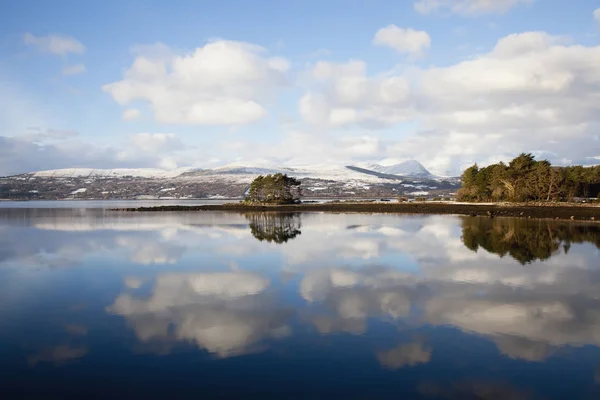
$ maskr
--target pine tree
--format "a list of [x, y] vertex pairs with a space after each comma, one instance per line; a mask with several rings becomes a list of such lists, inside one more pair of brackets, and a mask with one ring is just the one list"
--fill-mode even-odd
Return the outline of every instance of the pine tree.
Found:
[[245, 201], [249, 203], [274, 204], [289, 204], [298, 202], [301, 196], [300, 181], [285, 174], [278, 173], [273, 175], [270, 174], [265, 176], [261, 175], [256, 178], [251, 184], [246, 197]]

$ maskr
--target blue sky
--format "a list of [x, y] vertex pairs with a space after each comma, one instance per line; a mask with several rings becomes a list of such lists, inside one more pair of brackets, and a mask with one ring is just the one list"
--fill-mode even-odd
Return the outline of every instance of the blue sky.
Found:
[[436, 173], [455, 174], [474, 161], [484, 164], [508, 159], [527, 150], [556, 163], [596, 163], [600, 158], [599, 124], [600, 106], [600, 13], [599, 1], [523, 0], [289, 1], [207, 1], [0, 1], [0, 175], [65, 167], [208, 167], [232, 163], [324, 164], [369, 161], [389, 163], [414, 158]]

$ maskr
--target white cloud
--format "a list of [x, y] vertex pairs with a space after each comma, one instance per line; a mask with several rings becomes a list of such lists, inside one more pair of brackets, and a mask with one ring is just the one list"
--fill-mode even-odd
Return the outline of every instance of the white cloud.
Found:
[[267, 337], [280, 337], [288, 335], [290, 330], [286, 323], [288, 314], [274, 304], [265, 303], [266, 299], [262, 294], [269, 286], [269, 280], [250, 272], [209, 273], [186, 274], [169, 273], [158, 276], [150, 298], [135, 298], [128, 294], [120, 294], [112, 305], [106, 310], [110, 313], [123, 316], [129, 321], [139, 339], [143, 342], [158, 341], [190, 341], [202, 348], [220, 357], [227, 357], [252, 352], [258, 342]]
[[122, 117], [124, 121], [129, 121], [137, 119], [141, 116], [141, 112], [137, 109], [131, 109], [131, 108], [123, 111]]
[[186, 148], [177, 135], [173, 133], [139, 133], [132, 136], [131, 140], [134, 146], [142, 151], [151, 153], [162, 152], [167, 152]]
[[49, 130], [37, 130], [14, 137], [0, 136], [0, 176], [44, 170], [66, 168], [131, 168], [154, 167], [172, 169], [181, 163], [191, 165], [197, 158], [199, 154], [185, 153], [186, 147], [178, 137], [172, 133], [162, 134], [145, 133], [134, 135], [120, 144], [107, 145], [90, 142], [78, 136], [76, 132], [69, 131]]
[[414, 9], [423, 14], [429, 14], [440, 11], [446, 11], [455, 14], [470, 16], [492, 13], [502, 14], [513, 8], [521, 4], [530, 4], [535, 0], [418, 0], [414, 2]]
[[431, 40], [427, 32], [423, 31], [418, 31], [411, 28], [401, 28], [395, 25], [390, 25], [377, 31], [373, 41], [374, 44], [380, 46], [387, 46], [401, 53], [408, 53], [411, 55], [416, 57], [421, 55], [426, 50], [430, 48]]
[[79, 63], [79, 64], [68, 65], [63, 68], [62, 73], [64, 75], [72, 75], [81, 74], [85, 72], [86, 71], [86, 67], [83, 63]]
[[80, 54], [85, 52], [86, 48], [81, 42], [74, 38], [69, 36], [56, 35], [42, 36], [36, 36], [30, 33], [26, 33], [23, 37], [24, 43], [36, 47], [41, 51], [63, 56], [71, 53]]
[[138, 53], [132, 65], [126, 72], [123, 80], [103, 86], [103, 90], [111, 94], [115, 101], [122, 105], [126, 105], [135, 100], [147, 101], [157, 121], [162, 123], [200, 125], [242, 125], [251, 123], [261, 119], [267, 115], [266, 104], [274, 94], [276, 87], [285, 84], [289, 62], [283, 58], [267, 56], [265, 49], [248, 43], [222, 40], [207, 43], [187, 54], [165, 57], [165, 52], [161, 51], [161, 57], [155, 57]]
[[409, 366], [414, 366], [420, 364], [428, 363], [430, 361], [432, 350], [419, 341], [416, 341], [412, 343], [400, 345], [394, 348], [377, 353], [377, 358], [381, 365], [389, 369], [397, 369]]
[[401, 158], [417, 157], [428, 161], [427, 166], [437, 173], [459, 174], [459, 168], [475, 161], [485, 163], [508, 159], [523, 151], [541, 150], [548, 154], [556, 154], [554, 161], [579, 160], [600, 155], [597, 127], [600, 123], [600, 70], [596, 67], [600, 55], [600, 46], [593, 47], [569, 44], [565, 38], [552, 36], [544, 32], [526, 32], [502, 37], [493, 49], [472, 59], [444, 67], [414, 68], [404, 72], [390, 71], [381, 75], [367, 76], [365, 62], [354, 60], [344, 64], [319, 62], [309, 71], [313, 82], [299, 103], [299, 110], [306, 122], [324, 127], [366, 127], [371, 129], [390, 126], [406, 120], [419, 123], [419, 130], [412, 135], [386, 145], [385, 152], [388, 157]]
[[366, 77], [366, 62], [352, 60], [346, 63], [317, 62], [309, 73], [315, 84], [314, 89], [306, 93], [299, 101], [299, 111], [305, 120], [316, 125], [339, 127], [357, 124], [369, 127], [375, 126], [388, 126], [408, 119], [410, 112], [410, 105], [409, 101], [410, 89], [408, 81], [405, 77], [396, 76]]
[[600, 23], [600, 8], [599, 8], [595, 10], [594, 9], [593, 15], [595, 20]]

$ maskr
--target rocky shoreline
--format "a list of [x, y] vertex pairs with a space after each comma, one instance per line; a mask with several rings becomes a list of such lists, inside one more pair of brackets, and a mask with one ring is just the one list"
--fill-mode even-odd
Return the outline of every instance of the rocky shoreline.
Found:
[[385, 213], [412, 214], [444, 214], [499, 217], [548, 218], [564, 220], [595, 221], [600, 221], [600, 205], [582, 204], [486, 204], [426, 203], [333, 203], [317, 203], [286, 205], [247, 205], [239, 203], [229, 203], [221, 205], [179, 206], [165, 206], [145, 207], [114, 209], [118, 211], [151, 212], [212, 211], [255, 212], [298, 212]]

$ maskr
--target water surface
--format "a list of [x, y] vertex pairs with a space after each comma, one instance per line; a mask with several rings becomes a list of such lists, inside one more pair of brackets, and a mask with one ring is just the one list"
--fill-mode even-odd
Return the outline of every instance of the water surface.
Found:
[[491, 399], [600, 398], [600, 226], [549, 221], [440, 216], [313, 213], [298, 214], [201, 212], [193, 213], [121, 213], [100, 209], [74, 208], [0, 208], [0, 395], [4, 397], [137, 397], [375, 398], [476, 398]]

